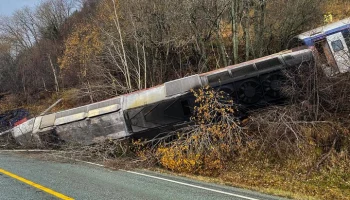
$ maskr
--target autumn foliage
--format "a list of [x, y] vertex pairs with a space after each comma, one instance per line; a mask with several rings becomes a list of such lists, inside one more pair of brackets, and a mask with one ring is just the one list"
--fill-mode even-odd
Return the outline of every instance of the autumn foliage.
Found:
[[[65, 99], [53, 112], [78, 106], [161, 84], [165, 82], [271, 54], [287, 49], [294, 37], [303, 32], [350, 16], [350, 0], [268, 0], [224, 0], [220, 1], [204, 0], [185, 1], [181, 0], [43, 0], [35, 9], [25, 8], [8, 17], [0, 17], [0, 112], [24, 106], [34, 115], [39, 114], [59, 98]], [[321, 76], [317, 71], [317, 78], [302, 74], [304, 86], [287, 90], [293, 100], [287, 107], [276, 106], [250, 113], [249, 123], [244, 126], [237, 118], [239, 109], [224, 93], [205, 88], [191, 92], [197, 97], [192, 120], [193, 124], [152, 145], [139, 141], [126, 145], [111, 141], [85, 149], [87, 156], [110, 161], [121, 156], [129, 156], [138, 160], [154, 163], [175, 172], [218, 176], [231, 183], [238, 183], [245, 187], [276, 188], [310, 195], [325, 199], [350, 199], [350, 165], [349, 76], [328, 78]]]
[[158, 149], [156, 154], [159, 158], [159, 162], [165, 167], [173, 171], [199, 174], [206, 175], [218, 175], [225, 167], [228, 162], [234, 160], [242, 144], [243, 131], [242, 131], [238, 120], [235, 116], [236, 108], [232, 100], [228, 100], [224, 93], [213, 90], [208, 87], [206, 88], [192, 91], [195, 97], [197, 106], [194, 109], [194, 115], [192, 118], [194, 125], [189, 127], [178, 133], [178, 139], [172, 142], [162, 145]]

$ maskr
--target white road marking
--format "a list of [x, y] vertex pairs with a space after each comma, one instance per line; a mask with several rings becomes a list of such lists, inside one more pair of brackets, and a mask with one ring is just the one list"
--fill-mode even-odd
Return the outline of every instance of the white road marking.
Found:
[[[62, 153], [60, 152], [64, 153], [64, 151], [50, 150], [31, 149], [26, 150], [24, 149], [20, 150], [0, 150], [0, 154], [2, 152], [49, 152]], [[91, 162], [81, 160], [67, 157], [65, 156], [55, 155], [51, 155], [54, 156], [64, 158], [76, 161], [77, 162], [81, 162], [101, 167], [105, 167], [104, 165]]]
[[[91, 162], [81, 160], [73, 159], [76, 161], [86, 163], [92, 165], [98, 166], [101, 167], [106, 167], [104, 165]], [[62, 157], [64, 156], [59, 156]]]
[[[150, 175], [137, 172], [119, 169], [119, 171], [121, 171], [129, 173], [147, 177], [165, 181], [174, 183], [191, 187], [209, 191], [227, 195], [236, 197], [249, 200], [260, 200], [258, 199], [249, 197], [232, 193], [222, 191], [204, 187], [186, 183], [172, 180], [155, 176]], [[101, 167], [105, 167], [104, 165], [96, 163], [90, 162], [72, 158], [67, 157], [63, 156], [56, 155], [54, 156], [70, 159], [79, 162], [87, 163], [88, 164], [97, 166]]]
[[119, 170], [126, 172], [139, 175], [148, 177], [156, 179], [165, 181], [174, 183], [191, 187], [200, 189], [214, 192], [228, 195], [241, 198], [243, 199], [254, 200], [260, 200], [258, 199], [257, 199], [245, 196], [232, 193], [222, 191], [213, 189], [200, 186], [190, 184], [182, 182], [172, 180], [164, 178], [154, 176], [137, 172], [124, 170]]
[[77, 159], [67, 157], [58, 155], [52, 155], [54, 156], [68, 159], [78, 162], [86, 163], [87, 164], [94, 165], [100, 167], [106, 167], [104, 165], [96, 163], [85, 161]]

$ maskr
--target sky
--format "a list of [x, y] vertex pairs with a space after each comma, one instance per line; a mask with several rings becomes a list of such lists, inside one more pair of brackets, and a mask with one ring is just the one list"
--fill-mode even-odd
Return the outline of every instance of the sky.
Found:
[[11, 16], [14, 12], [15, 11], [22, 8], [26, 6], [32, 7], [32, 8], [39, 4], [42, 1], [40, 0], [0, 0], [0, 16]]

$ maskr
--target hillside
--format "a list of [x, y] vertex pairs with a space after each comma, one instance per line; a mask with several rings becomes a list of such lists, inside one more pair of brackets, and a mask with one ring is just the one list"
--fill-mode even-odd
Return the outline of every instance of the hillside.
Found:
[[[309, 30], [350, 16], [350, 2], [346, 0], [300, 0], [296, 1], [276, 0], [222, 0], [218, 1], [206, 0], [154, 0], [131, 0], [127, 1], [107, 0], [45, 0], [35, 8], [18, 10], [13, 16], [0, 18], [0, 113], [21, 107], [29, 110], [32, 116], [36, 116], [59, 99], [64, 99], [52, 112], [88, 104], [161, 84], [167, 81], [213, 70], [276, 53], [288, 49], [296, 35]], [[150, 141], [128, 141], [110, 140], [98, 142], [94, 145], [82, 146], [49, 144], [47, 148], [60, 149], [67, 155], [75, 158], [101, 162], [113, 168], [128, 168], [136, 167], [149, 168], [256, 190], [297, 199], [350, 199], [350, 122], [349, 118], [350, 108], [350, 73], [328, 78], [321, 70], [323, 64], [317, 62], [309, 66], [309, 70], [288, 76], [289, 85], [282, 88], [288, 98], [284, 104], [260, 108], [246, 113], [248, 117], [242, 118], [240, 107], [224, 97], [223, 93], [206, 88], [193, 90], [196, 106], [189, 126], [171, 133], [164, 138]], [[13, 148], [4, 141], [0, 140], [0, 148]]]
[[100, 100], [159, 84], [195, 73], [204, 72], [277, 52], [286, 49], [294, 36], [302, 32], [349, 15], [349, 1], [334, 0], [322, 1], [318, 0], [284, 1], [279, 0], [267, 1], [244, 1], [244, 3], [229, 0], [213, 2], [209, 1], [162, 1], [150, 2], [146, 0], [137, 3], [108, 0], [61, 0], [57, 1], [47, 0], [33, 9], [25, 8], [19, 10], [10, 17], [5, 17], [0, 20], [0, 85], [0, 94], [8, 94], [0, 107], [1, 111], [15, 107], [26, 107], [35, 115], [60, 97], [64, 98], [62, 109]]

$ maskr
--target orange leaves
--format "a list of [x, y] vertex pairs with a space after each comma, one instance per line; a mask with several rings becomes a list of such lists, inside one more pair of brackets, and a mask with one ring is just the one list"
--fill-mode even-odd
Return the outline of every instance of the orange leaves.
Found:
[[68, 69], [73, 67], [77, 67], [80, 71], [81, 75], [84, 77], [86, 76], [89, 65], [91, 65], [91, 61], [95, 59], [97, 55], [101, 54], [103, 44], [100, 39], [101, 37], [100, 31], [97, 27], [92, 24], [79, 24], [75, 29], [70, 35], [65, 42], [65, 48], [64, 55], [59, 59], [60, 69]]
[[187, 147], [181, 146], [178, 147], [162, 147], [158, 148], [157, 153], [158, 156], [160, 156], [160, 163], [165, 167], [173, 171], [182, 172], [192, 173], [196, 173], [201, 163], [200, 155], [198, 154], [191, 153], [187, 154], [183, 154]]
[[191, 120], [196, 124], [190, 130], [178, 135], [179, 138], [171, 143], [157, 149], [157, 156], [161, 164], [165, 167], [173, 171], [179, 172], [192, 173], [204, 175], [218, 175], [225, 167], [227, 161], [233, 159], [241, 145], [241, 141], [242, 133], [234, 116], [236, 109], [232, 100], [227, 97], [224, 93], [215, 91], [208, 87], [191, 92], [197, 97], [195, 101], [197, 105], [194, 109], [195, 113]]

